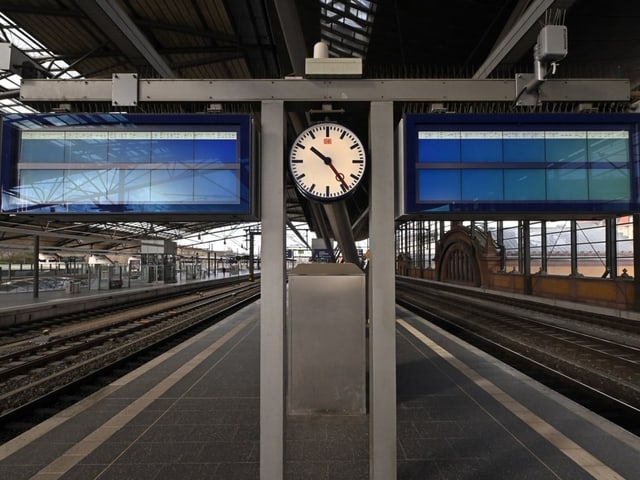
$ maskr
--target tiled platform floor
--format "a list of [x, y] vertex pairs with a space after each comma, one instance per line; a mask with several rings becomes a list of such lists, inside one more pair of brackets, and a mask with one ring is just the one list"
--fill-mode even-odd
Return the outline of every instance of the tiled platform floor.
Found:
[[[0, 446], [0, 476], [3, 480], [36, 479], [158, 480], [163, 479], [259, 479], [259, 304], [254, 304], [16, 439]], [[397, 332], [397, 375], [398, 479], [543, 479], [634, 478], [640, 456], [640, 440], [600, 419], [497, 362], [424, 323], [400, 308]], [[286, 424], [285, 471], [287, 480], [368, 480], [368, 417], [289, 417]]]

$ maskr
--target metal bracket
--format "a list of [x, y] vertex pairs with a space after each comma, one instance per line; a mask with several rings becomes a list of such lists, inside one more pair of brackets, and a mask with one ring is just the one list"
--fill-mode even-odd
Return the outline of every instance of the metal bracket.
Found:
[[118, 73], [114, 73], [112, 76], [112, 106], [138, 106], [138, 74]]
[[529, 83], [533, 81], [535, 76], [534, 74], [526, 73], [518, 73], [515, 77], [515, 84], [516, 88], [515, 95], [515, 105], [520, 106], [536, 106], [540, 104], [540, 99], [539, 92], [536, 88], [536, 91], [529, 93], [527, 89]]

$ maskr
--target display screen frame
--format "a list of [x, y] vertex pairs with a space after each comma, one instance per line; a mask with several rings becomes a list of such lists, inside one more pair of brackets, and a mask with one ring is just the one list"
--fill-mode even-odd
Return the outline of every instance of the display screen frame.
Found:
[[[640, 160], [639, 135], [640, 115], [633, 114], [406, 114], [399, 129], [399, 156], [398, 181], [399, 189], [397, 217], [454, 218], [501, 218], [506, 219], [571, 217], [576, 218], [590, 218], [628, 214], [640, 209], [638, 181]], [[473, 132], [482, 132], [489, 139], [492, 133], [514, 132], [516, 138], [518, 132], [559, 132], [561, 137], [566, 131], [568, 137], [586, 132], [628, 132], [628, 171], [621, 167], [623, 162], [614, 162], [612, 169], [604, 162], [585, 160], [571, 164], [543, 159], [537, 162], [486, 162], [481, 151], [469, 154], [463, 159], [455, 157], [454, 147], [442, 145], [442, 152], [431, 153], [431, 158], [426, 158], [419, 142], [420, 131], [446, 135], [460, 131], [465, 138], [477, 136]], [[589, 181], [609, 168], [618, 176], [612, 183], [620, 185], [620, 175], [628, 174], [628, 185], [624, 186], [623, 198], [607, 198], [600, 187], [600, 199], [562, 198], [564, 190], [553, 199], [527, 198], [516, 199], [518, 192], [509, 194], [499, 191], [491, 198], [490, 186], [501, 181], [503, 190], [508, 180], [528, 168], [531, 174], [544, 175], [546, 181], [558, 172], [589, 176]], [[461, 190], [449, 195], [446, 190], [448, 174], [451, 180], [464, 177], [475, 183], [481, 199], [473, 200]], [[425, 180], [430, 172], [435, 173], [429, 181], [440, 188], [442, 198], [425, 198]], [[508, 172], [507, 180], [496, 180], [497, 172]], [[594, 179], [594, 198], [598, 192], [598, 183], [605, 180]], [[460, 189], [464, 188], [464, 180], [460, 180]], [[439, 184], [436, 178], [439, 174], [442, 178]], [[465, 147], [474, 146], [470, 141]], [[449, 147], [453, 152], [445, 152]]]
[[[2, 145], [0, 179], [0, 213], [14, 215], [52, 215], [57, 218], [68, 217], [78, 220], [98, 220], [113, 216], [126, 216], [126, 220], [230, 220], [247, 221], [259, 219], [259, 179], [257, 157], [257, 135], [252, 114], [183, 114], [73, 113], [53, 114], [7, 114], [2, 117]], [[64, 194], [49, 192], [50, 201], [43, 193], [35, 202], [29, 195], [29, 174], [35, 179], [44, 178], [38, 186], [44, 185], [48, 188], [65, 188]], [[38, 150], [50, 146], [54, 150], [45, 162], [38, 163]], [[55, 140], [40, 147], [28, 140], [48, 136]], [[74, 196], [72, 184], [79, 181], [83, 182], [83, 192]], [[101, 185], [95, 189], [108, 192], [92, 194], [92, 181]], [[32, 147], [34, 151], [22, 151], [23, 144]], [[126, 188], [126, 193], [111, 193]], [[54, 179], [48, 186], [46, 178]]]

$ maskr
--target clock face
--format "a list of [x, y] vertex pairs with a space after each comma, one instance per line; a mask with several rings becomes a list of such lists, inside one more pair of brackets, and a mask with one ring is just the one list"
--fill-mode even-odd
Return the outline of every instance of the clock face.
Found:
[[342, 199], [352, 193], [364, 176], [366, 162], [365, 149], [359, 138], [349, 129], [341, 125], [333, 123], [320, 123], [311, 126], [302, 132], [293, 144], [289, 158], [289, 165], [295, 184], [302, 194], [309, 198], [324, 201], [330, 201]]

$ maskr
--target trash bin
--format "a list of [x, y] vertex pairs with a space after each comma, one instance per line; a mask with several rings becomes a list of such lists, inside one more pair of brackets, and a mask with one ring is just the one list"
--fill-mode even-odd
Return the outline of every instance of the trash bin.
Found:
[[289, 273], [287, 334], [288, 346], [288, 380], [287, 413], [292, 414], [338, 414], [353, 415], [366, 413], [366, 335], [365, 306], [366, 300], [365, 275], [355, 264], [301, 264]]

